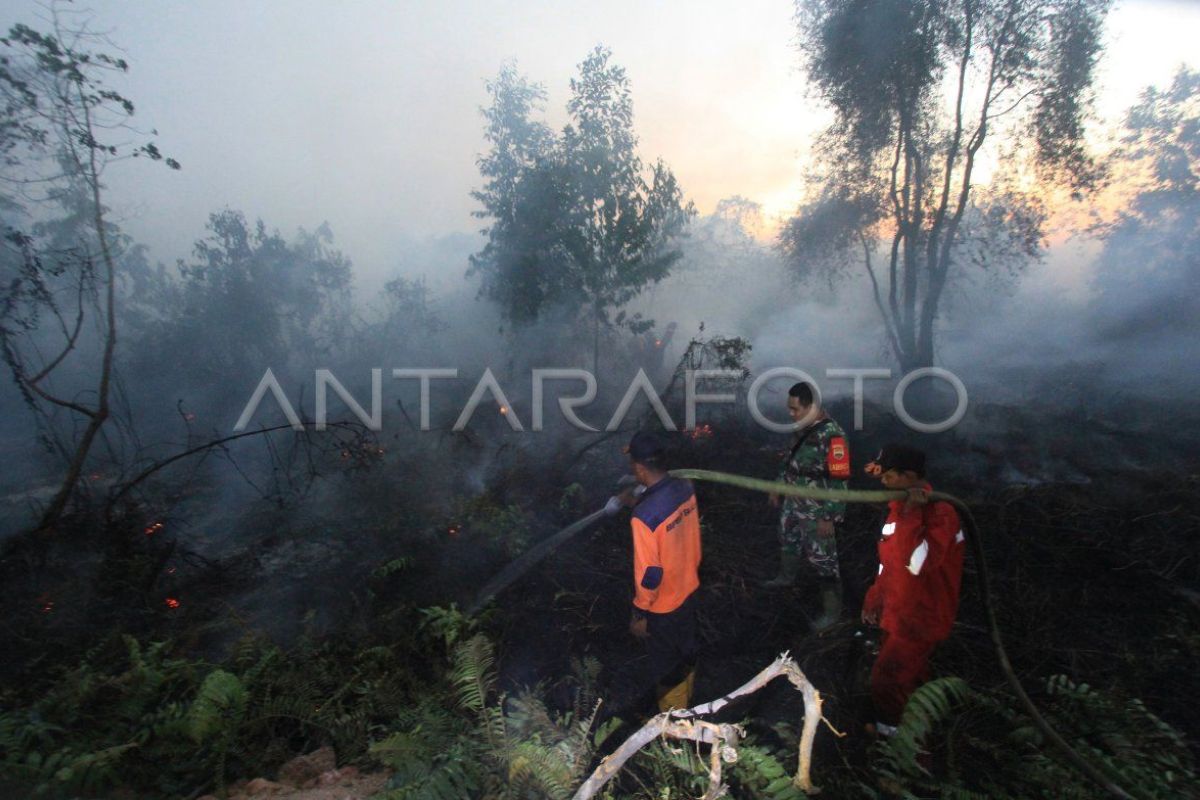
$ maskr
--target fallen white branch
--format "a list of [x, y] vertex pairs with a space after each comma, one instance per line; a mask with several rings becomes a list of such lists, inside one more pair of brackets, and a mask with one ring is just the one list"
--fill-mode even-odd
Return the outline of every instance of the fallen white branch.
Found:
[[710, 723], [698, 718], [716, 713], [736, 699], [758, 691], [777, 677], [784, 676], [802, 693], [805, 710], [799, 746], [798, 768], [793, 780], [795, 786], [810, 795], [819, 791], [811, 782], [811, 754], [817, 728], [822, 718], [822, 702], [820, 694], [786, 652], [742, 686], [721, 698], [691, 708], [664, 712], [652, 718], [601, 762], [573, 796], [573, 800], [590, 800], [623, 768], [625, 763], [644, 747], [661, 736], [707, 743], [713, 746], [710, 761], [710, 787], [703, 800], [713, 800], [724, 795], [726, 787], [721, 784], [722, 762], [731, 763], [737, 760], [737, 745], [743, 731], [736, 725]]

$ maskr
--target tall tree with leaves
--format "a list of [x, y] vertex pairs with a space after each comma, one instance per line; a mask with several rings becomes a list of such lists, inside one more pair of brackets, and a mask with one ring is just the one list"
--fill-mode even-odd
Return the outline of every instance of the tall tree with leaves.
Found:
[[[542, 110], [546, 97], [544, 88], [522, 76], [511, 62], [487, 86], [492, 105], [482, 111], [487, 123], [484, 136], [491, 149], [477, 161], [485, 185], [471, 194], [483, 207], [473, 214], [490, 222], [482, 231], [488, 238], [482, 250], [471, 257], [470, 275], [478, 274], [482, 280], [481, 293], [497, 303], [508, 320], [518, 323], [536, 320], [544, 305], [547, 292], [537, 261], [542, 253], [551, 248], [554, 203], [538, 196], [542, 184], [538, 178], [550, 163], [555, 139], [549, 127], [533, 117]], [[542, 226], [535, 217], [540, 210], [546, 218]]]
[[472, 259], [472, 272], [482, 275], [484, 295], [498, 302], [506, 318], [517, 323], [533, 322], [550, 309], [573, 308], [592, 328], [593, 368], [598, 364], [601, 333], [619, 324], [637, 325], [620, 310], [648, 284], [663, 279], [682, 255], [677, 244], [695, 210], [685, 201], [674, 175], [660, 159], [648, 172], [637, 151], [630, 83], [624, 70], [611, 62], [611, 51], [597, 46], [580, 65], [567, 108], [570, 121], [558, 137], [529, 118], [545, 98], [541, 88], [525, 81], [508, 67], [491, 86], [493, 105], [485, 114], [489, 122], [487, 138], [493, 150], [479, 162], [487, 184], [475, 196], [484, 204], [480, 216], [492, 219], [486, 247]]
[[1182, 347], [1190, 347], [1200, 323], [1200, 301], [1195, 290], [1200, 274], [1200, 71], [1181, 67], [1167, 88], [1148, 87], [1128, 113], [1119, 156], [1129, 173], [1119, 185], [1124, 192], [1135, 186], [1136, 193], [1113, 202], [1121, 210], [1118, 216], [1099, 230], [1106, 243], [1096, 266], [1092, 329], [1111, 342], [1163, 345], [1176, 336]]
[[[968, 263], [1017, 266], [1040, 253], [1045, 210], [1037, 192], [1020, 187], [1029, 175], [1070, 187], [1078, 195], [1102, 181], [1103, 171], [1085, 149], [1084, 134], [1104, 20], [1111, 0], [796, 0], [800, 47], [812, 87], [833, 110], [835, 120], [819, 141], [822, 170], [816, 177], [814, 193], [781, 233], [781, 246], [800, 276], [836, 276], [857, 261], [868, 274], [892, 352], [905, 371], [931, 365], [935, 356], [935, 326], [946, 288], [955, 273]], [[986, 161], [992, 177], [981, 186], [981, 164]]]
[[139, 339], [134, 363], [144, 371], [173, 358], [187, 362], [190, 372], [206, 385], [257, 380], [266, 364], [278, 370], [293, 366], [306, 371], [346, 346], [351, 330], [352, 262], [334, 246], [333, 231], [324, 223], [311, 233], [301, 230], [290, 243], [260, 220], [250, 224], [241, 212], [226, 209], [209, 215], [206, 236], [195, 243], [191, 262], [179, 261], [179, 279], [163, 273], [147, 283], [146, 290], [134, 296], [129, 321]]
[[[111, 412], [117, 332], [118, 234], [107, 218], [102, 177], [109, 163], [127, 158], [165, 159], [152, 142], [129, 144], [134, 104], [105, 83], [106, 76], [127, 71], [126, 61], [91, 49], [98, 41], [85, 29], [67, 30], [55, 8], [54, 31], [45, 33], [17, 24], [0, 41], [0, 100], [7, 116], [0, 128], [0, 152], [3, 156], [2, 187], [7, 223], [4, 234], [4, 284], [0, 289], [0, 347], [17, 385], [29, 403], [63, 409], [82, 419], [82, 428], [69, 451], [64, 479], [42, 515], [41, 528], [48, 529], [58, 522], [81, 476], [87, 457]], [[95, 350], [97, 363], [82, 371], [95, 383], [88, 391], [68, 395], [65, 383], [56, 390], [55, 378], [78, 354]], [[94, 322], [98, 346], [86, 348], [85, 319]], [[62, 225], [44, 224], [58, 207]], [[32, 202], [37, 213], [21, 214], [21, 207]], [[180, 167], [172, 158], [164, 160], [173, 170]]]

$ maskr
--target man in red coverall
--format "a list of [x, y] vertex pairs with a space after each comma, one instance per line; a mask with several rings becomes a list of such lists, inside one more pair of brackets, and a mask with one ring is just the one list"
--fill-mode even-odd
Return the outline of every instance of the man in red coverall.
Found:
[[878, 477], [886, 489], [908, 491], [908, 499], [892, 501], [878, 542], [879, 574], [864, 599], [862, 621], [882, 627], [881, 649], [871, 673], [870, 690], [877, 714], [876, 733], [891, 735], [912, 692], [929, 678], [929, 658], [937, 644], [949, 636], [957, 611], [963, 563], [964, 538], [957, 513], [950, 503], [929, 501], [930, 486], [925, 479], [925, 453], [902, 445], [887, 445], [866, 470]]

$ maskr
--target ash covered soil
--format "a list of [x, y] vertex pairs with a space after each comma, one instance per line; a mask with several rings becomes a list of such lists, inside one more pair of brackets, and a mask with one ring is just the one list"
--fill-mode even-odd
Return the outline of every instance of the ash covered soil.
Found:
[[[1004, 458], [1002, 442], [988, 449], [947, 436], [930, 472], [934, 487], [967, 500], [979, 525], [1001, 629], [1009, 655], [1030, 693], [1036, 696], [1051, 674], [1079, 676], [1091, 685], [1141, 699], [1152, 711], [1186, 734], [1194, 752], [1200, 752], [1200, 724], [1190, 710], [1200, 701], [1200, 684], [1192, 668], [1200, 652], [1200, 563], [1192, 551], [1200, 529], [1200, 464], [1175, 451], [1181, 462], [1168, 472], [1136, 465], [1155, 451], [1143, 438], [1140, 453], [1126, 444], [1133, 432], [1115, 429], [1106, 452], [1124, 455], [1099, 461], [1106, 448], [1063, 429], [1037, 442], [1022, 441], [1016, 460]], [[695, 702], [716, 698], [742, 684], [783, 652], [788, 650], [826, 699], [825, 716], [837, 729], [856, 735], [869, 717], [865, 688], [878, 634], [858, 621], [862, 598], [876, 571], [876, 540], [885, 510], [880, 506], [852, 504], [838, 537], [846, 609], [841, 623], [816, 636], [808, 625], [821, 611], [815, 576], [803, 573], [792, 590], [764, 589], [758, 583], [772, 576], [778, 564], [776, 513], [761, 495], [714, 484], [697, 484], [704, 542], [699, 617], [703, 643], [697, 671]], [[571, 673], [571, 660], [587, 654], [599, 660], [608, 676], [639, 654], [639, 646], [626, 632], [632, 588], [628, 523], [618, 518], [568, 544], [497, 601], [489, 622], [501, 644], [500, 665], [506, 683], [513, 687]], [[959, 616], [950, 640], [940, 645], [933, 660], [933, 675], [957, 675], [978, 686], [1003, 686], [979, 597], [978, 564], [967, 554]], [[687, 447], [687, 466], [771, 477], [779, 454], [768, 446], [748, 451], [742, 432], [717, 429], [712, 437]], [[733, 708], [732, 718], [752, 718], [751, 728], [766, 736], [778, 724], [797, 726], [804, 710], [799, 695], [782, 681]], [[1094, 477], [1084, 482], [1046, 479], [1013, 484], [1000, 477], [1017, 469], [1036, 475], [1048, 451], [1065, 463], [1086, 464], [1089, 450]], [[816, 761], [827, 766], [855, 759], [867, 745], [862, 735], [818, 738]], [[856, 477], [853, 488], [878, 488], [877, 484]], [[856, 465], [868, 449], [859, 447]], [[983, 481], [970, 475], [991, 472]]]
[[[226, 665], [250, 639], [287, 650], [306, 640], [316, 655], [354, 664], [364, 651], [413, 637], [412, 610], [470, 604], [481, 586], [527, 547], [602, 504], [624, 465], [619, 438], [611, 437], [588, 449], [497, 458], [480, 484], [456, 483], [453, 497], [429, 481], [478, 453], [478, 446], [449, 442], [445, 461], [393, 469], [386, 462], [333, 488], [354, 498], [323, 515], [264, 504], [246, 509], [224, 534], [223, 548], [198, 549], [181, 511], [151, 537], [138, 524], [128, 538], [82, 538], [10, 551], [2, 590], [12, 644], [3, 663], [7, 684], [36, 690], [49, 674], [44, 665], [75, 662], [101, 631], [131, 632], [144, 641], [171, 641], [171, 656]], [[1063, 673], [1121, 698], [1134, 698], [1183, 733], [1198, 756], [1200, 683], [1194, 668], [1200, 655], [1200, 563], [1194, 553], [1200, 526], [1200, 450], [1187, 420], [1172, 428], [1131, 420], [1066, 422], [1012, 408], [983, 419], [990, 429], [975, 435], [942, 435], [930, 444], [932, 483], [968, 501], [979, 525], [1001, 629], [1016, 671], [1037, 703], [1049, 676]], [[859, 605], [876, 568], [875, 543], [883, 508], [853, 504], [838, 533], [846, 609], [842, 622], [817, 636], [808, 630], [819, 609], [816, 581], [806, 574], [788, 591], [759, 587], [777, 568], [776, 514], [761, 495], [712, 484], [697, 484], [704, 541], [699, 617], [702, 643], [695, 694], [697, 703], [727, 694], [787, 650], [826, 699], [825, 716], [846, 738], [818, 735], [814, 761], [825, 775], [861, 769], [867, 758], [865, 677], [871, 663], [876, 633], [857, 622]], [[601, 696], [619, 670], [641, 655], [627, 628], [632, 582], [629, 525], [622, 515], [577, 536], [530, 570], [483, 611], [475, 623], [495, 644], [499, 689], [511, 693], [540, 684], [550, 708], [572, 708], [572, 676], [583, 659], [596, 664]], [[359, 738], [344, 741], [338, 755], [304, 780], [284, 780], [285, 767], [255, 770], [229, 786], [233, 797], [366, 798], [386, 783]], [[975, 687], [1003, 687], [980, 604], [978, 564], [967, 555], [960, 612], [953, 634], [935, 653], [933, 674], [959, 676]], [[703, 438], [680, 438], [676, 465], [768, 477], [777, 473], [781, 441], [746, 428], [717, 422]], [[779, 680], [726, 713], [767, 742], [797, 728], [803, 711], [800, 696]], [[400, 648], [397, 695], [412, 696], [446, 666], [438, 653]], [[297, 728], [259, 761], [276, 766], [329, 743], [315, 728]], [[856, 467], [897, 432], [881, 425], [874, 437], [853, 440]], [[320, 692], [346, 689], [329, 677]], [[179, 598], [180, 607], [163, 607], [163, 597]]]

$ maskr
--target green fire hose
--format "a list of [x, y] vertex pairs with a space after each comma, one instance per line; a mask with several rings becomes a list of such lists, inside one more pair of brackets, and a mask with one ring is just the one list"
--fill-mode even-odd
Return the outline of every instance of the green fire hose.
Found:
[[[1011, 664], [1001, 637], [989, 586], [989, 575], [975, 520], [967, 504], [953, 495], [934, 491], [929, 494], [930, 501], [946, 501], [958, 510], [966, 538], [978, 567], [978, 583], [980, 600], [984, 609], [991, 640], [998, 660], [1008, 682], [1023, 707], [1039, 729], [1076, 769], [1110, 794], [1123, 800], [1135, 800], [1130, 794], [1072, 748], [1047, 722], [1024, 690]], [[838, 490], [807, 487], [708, 470], [680, 469], [670, 471], [672, 476], [683, 479], [723, 484], [759, 492], [818, 500], [830, 500], [858, 503], [877, 503], [906, 499], [905, 491], [870, 490]], [[545, 540], [512, 563], [481, 590], [467, 611], [471, 616], [479, 612], [494, 596], [508, 587], [557, 547], [604, 517], [604, 511], [600, 510], [580, 520]]]
[[[997, 658], [1009, 684], [1027, 713], [1042, 732], [1079, 771], [1110, 794], [1123, 800], [1133, 800], [1132, 796], [1093, 764], [1085, 759], [1051, 727], [1026, 693], [1010, 662], [1000, 634], [998, 622], [992, 600], [984, 552], [973, 515], [965, 502], [950, 494], [934, 491], [929, 494], [930, 501], [945, 501], [954, 506], [960, 515], [965, 535], [978, 568], [978, 584], [980, 600], [984, 609], [991, 639]], [[862, 503], [875, 503], [906, 499], [907, 493], [903, 491], [873, 490], [835, 490], [801, 486], [708, 470], [682, 469], [671, 471], [671, 475], [678, 478], [723, 484], [754, 491], [818, 500], [833, 500]]]

